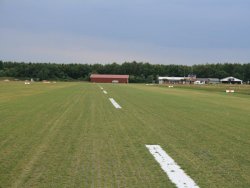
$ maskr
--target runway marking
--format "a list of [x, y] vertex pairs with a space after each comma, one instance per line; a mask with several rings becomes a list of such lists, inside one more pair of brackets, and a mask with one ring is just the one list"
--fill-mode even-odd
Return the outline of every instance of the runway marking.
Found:
[[121, 107], [113, 98], [109, 98], [109, 99], [115, 108], [120, 109]]
[[190, 176], [188, 176], [174, 160], [162, 149], [160, 145], [146, 145], [146, 146], [151, 154], [153, 155], [155, 159], [160, 165], [163, 170], [168, 176], [171, 181], [175, 184], [177, 188], [199, 188], [199, 187]]

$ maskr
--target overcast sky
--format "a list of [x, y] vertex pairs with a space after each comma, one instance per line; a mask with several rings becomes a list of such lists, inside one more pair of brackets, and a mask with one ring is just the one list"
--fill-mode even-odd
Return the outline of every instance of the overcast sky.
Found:
[[41, 0], [0, 0], [0, 60], [67, 63], [106, 63], [130, 61], [139, 61], [164, 64], [183, 64], [187, 65], [205, 63], [228, 62], [236, 62], [245, 63], [250, 62], [250, 0], [244, 0]]

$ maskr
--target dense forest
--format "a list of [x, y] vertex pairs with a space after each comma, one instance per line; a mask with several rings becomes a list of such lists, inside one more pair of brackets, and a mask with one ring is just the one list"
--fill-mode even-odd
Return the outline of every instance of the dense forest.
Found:
[[0, 61], [0, 77], [11, 77], [19, 79], [28, 79], [32, 78], [37, 81], [42, 80], [61, 80], [65, 81], [78, 80], [83, 80], [88, 81], [91, 73], [108, 74], [130, 74], [130, 82], [135, 82], [140, 83], [144, 82], [151, 83], [157, 81], [157, 76], [186, 76], [189, 74], [196, 74], [197, 77], [202, 78], [223, 78], [229, 76], [233, 76], [237, 78], [241, 79], [246, 82], [250, 80], [250, 63], [246, 64], [232, 63], [228, 63], [220, 64], [222, 63], [212, 64], [202, 64], [189, 66], [185, 65], [173, 65], [175, 64], [165, 65], [153, 64], [138, 62], [126, 62], [122, 64], [113, 63], [111, 64], [66, 64], [44, 63], [38, 63], [8, 62]]

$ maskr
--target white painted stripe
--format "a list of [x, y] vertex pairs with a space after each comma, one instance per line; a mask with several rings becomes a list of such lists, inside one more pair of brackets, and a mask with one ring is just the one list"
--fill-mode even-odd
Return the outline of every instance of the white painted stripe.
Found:
[[112, 98], [109, 98], [109, 99], [114, 106], [114, 107], [119, 109], [120, 108], [122, 107]]
[[158, 145], [146, 145], [146, 146], [155, 159], [160, 165], [163, 170], [168, 176], [171, 181], [175, 184], [177, 188], [199, 188], [199, 186], [195, 183], [193, 179], [187, 175], [175, 161]]
[[103, 93], [106, 94], [107, 94], [107, 91], [103, 90]]
[[103, 87], [100, 87], [101, 90], [103, 90]]

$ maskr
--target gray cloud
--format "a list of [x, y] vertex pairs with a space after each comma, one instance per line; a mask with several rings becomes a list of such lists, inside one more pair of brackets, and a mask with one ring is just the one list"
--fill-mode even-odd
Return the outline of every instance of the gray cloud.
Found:
[[250, 16], [248, 9], [250, 2], [242, 0], [237, 1], [227, 0], [216, 1], [212, 0], [193, 0], [189, 1], [179, 0], [166, 1], [160, 0], [113, 1], [91, 0], [82, 1], [78, 0], [70, 1], [36, 1], [26, 0], [20, 1], [13, 0], [9, 1], [1, 1], [0, 9], [3, 16], [0, 17], [0, 59], [13, 60], [66, 62], [102, 63], [115, 61], [119, 62], [135, 60], [140, 61], [148, 61], [152, 63], [172, 63], [187, 64], [213, 62], [249, 62], [250, 39], [248, 35], [250, 31], [250, 24], [248, 20]]

